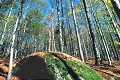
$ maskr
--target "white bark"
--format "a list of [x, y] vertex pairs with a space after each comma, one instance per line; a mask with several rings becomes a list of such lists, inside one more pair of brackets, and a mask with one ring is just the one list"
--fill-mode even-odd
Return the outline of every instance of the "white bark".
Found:
[[9, 68], [7, 80], [10, 80], [12, 73], [13, 60], [14, 51], [14, 47], [15, 39], [16, 35], [15, 35], [18, 25], [19, 19], [20, 17], [18, 15], [17, 21], [16, 21], [13, 33], [12, 39], [12, 43], [10, 51], [10, 57]]
[[105, 1], [103, 0], [101, 1], [103, 1], [106, 8], [112, 21], [113, 25], [114, 32], [118, 32], [117, 33], [120, 40], [120, 33], [118, 29], [115, 27], [117, 26], [114, 20], [113, 21], [113, 17], [112, 14], [111, 14], [109, 9]]
[[83, 35], [82, 36], [82, 40], [85, 52], [86, 58], [87, 61], [88, 59], [88, 55], [85, 43]]
[[49, 28], [49, 51], [51, 51], [51, 30]]
[[56, 51], [55, 43], [54, 32], [53, 19], [52, 20], [51, 24], [52, 30], [52, 51]]
[[120, 4], [119, 0], [113, 0], [117, 3], [116, 4], [120, 10]]
[[54, 25], [53, 21], [54, 9], [52, 7], [51, 14], [51, 32], [52, 42], [51, 40], [52, 44], [52, 51], [56, 51], [55, 43], [54, 32]]
[[60, 34], [59, 32], [60, 45], [60, 49], [62, 53], [63, 51], [63, 45], [64, 47], [63, 42], [62, 36], [63, 38], [62, 34], [62, 30], [60, 20], [60, 4], [61, 0], [56, 0], [57, 2], [57, 7], [58, 13], [57, 11], [58, 17], [58, 25]]
[[20, 11], [19, 9], [18, 15], [14, 28], [12, 39], [11, 47], [10, 51], [10, 55], [9, 68], [7, 80], [11, 80], [10, 79], [12, 75], [12, 71], [13, 61], [14, 51], [14, 47], [16, 35], [17, 27], [18, 29], [18, 24], [20, 20], [22, 14], [23, 4], [20, 5]]
[[77, 36], [78, 46], [79, 53], [77, 54], [80, 54], [81, 58], [82, 61], [85, 62], [84, 59], [83, 53], [80, 40], [80, 37], [78, 29], [77, 25], [78, 27], [77, 23], [75, 13], [73, 6], [73, 4], [72, 0], [70, 0], [71, 4], [72, 11], [74, 23], [76, 35]]
[[3, 30], [2, 36], [0, 41], [3, 43], [3, 41], [5, 34], [8, 22], [11, 15], [11, 13], [13, 8], [13, 4], [8, 15], [7, 20], [4, 27], [4, 32]]

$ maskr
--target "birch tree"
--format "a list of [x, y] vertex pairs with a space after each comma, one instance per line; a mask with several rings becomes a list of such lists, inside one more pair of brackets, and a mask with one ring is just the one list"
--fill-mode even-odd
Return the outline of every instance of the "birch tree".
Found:
[[71, 0], [70, 1], [72, 12], [74, 22], [76, 37], [77, 35], [77, 39], [78, 45], [77, 43], [79, 57], [81, 57], [81, 59], [84, 63], [85, 62], [84, 59], [82, 48], [81, 44], [80, 35], [78, 29], [77, 20], [76, 22], [76, 17], [73, 5], [73, 1]]
[[12, 69], [13, 63], [14, 49], [14, 45], [15, 41], [16, 33], [18, 27], [18, 23], [19, 23], [22, 15], [23, 5], [25, 1], [26, 0], [22, 0], [20, 5], [20, 9], [19, 10], [17, 19], [15, 24], [13, 33], [12, 38], [11, 48], [10, 51], [10, 55], [9, 68], [7, 80], [11, 80], [10, 79], [12, 75]]
[[10, 9], [7, 19], [6, 23], [5, 24], [4, 28], [0, 42], [2, 45], [4, 41], [5, 32], [6, 32], [7, 25], [9, 21], [9, 17], [10, 18], [13, 7], [14, 3]]
[[89, 11], [86, 3], [86, 0], [83, 0], [84, 9], [85, 9], [86, 18], [88, 23], [90, 34], [92, 41], [92, 45], [95, 56], [95, 63], [96, 65], [100, 65], [100, 57], [97, 51], [97, 47], [95, 41], [95, 37], [92, 29], [90, 17]]
[[59, 39], [60, 43], [59, 44], [60, 50], [62, 53], [64, 48], [63, 41], [63, 35], [61, 34], [63, 34], [61, 25], [60, 16], [60, 11], [61, 13], [60, 6], [61, 0], [56, 0], [57, 5], [57, 9], [58, 21], [59, 33]]
[[108, 7], [108, 6], [104, 0], [101, 0], [107, 11], [109, 16], [110, 16], [111, 21], [113, 25], [113, 29], [114, 33], [116, 33], [118, 39], [120, 42], [120, 33], [118, 29], [117, 30], [117, 26], [114, 20], [113, 19], [112, 13], [111, 15], [109, 8]]

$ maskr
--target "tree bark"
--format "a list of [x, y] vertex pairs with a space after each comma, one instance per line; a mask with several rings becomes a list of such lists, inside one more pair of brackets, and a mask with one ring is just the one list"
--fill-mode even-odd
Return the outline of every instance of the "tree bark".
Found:
[[116, 13], [120, 21], [120, 4], [119, 0], [111, 0], [111, 2], [113, 6], [114, 10]]
[[117, 30], [117, 26], [114, 20], [113, 19], [112, 14], [111, 14], [109, 9], [105, 1], [103, 0], [101, 0], [105, 7], [107, 11], [109, 16], [110, 16], [112, 24], [113, 24], [113, 30], [116, 35], [116, 36], [118, 39], [120, 43], [120, 33], [118, 29]]
[[12, 7], [11, 7], [8, 15], [7, 20], [5, 24], [4, 28], [0, 42], [3, 43], [4, 42], [4, 38], [7, 26], [9, 19], [10, 18], [13, 7], [13, 4]]
[[10, 79], [12, 75], [12, 69], [13, 61], [13, 57], [14, 53], [13, 55], [14, 51], [14, 45], [15, 41], [16, 33], [18, 26], [18, 24], [21, 18], [22, 12], [24, 1], [24, 0], [21, 1], [20, 9], [18, 13], [18, 15], [14, 28], [12, 39], [12, 43], [10, 53], [10, 55], [9, 68], [7, 80], [11, 80]]
[[99, 57], [100, 58], [97, 52], [97, 47], [96, 47], [94, 34], [92, 30], [91, 22], [89, 12], [86, 4], [86, 0], [83, 0], [84, 9], [85, 9], [86, 18], [88, 22], [90, 34], [92, 41], [92, 45], [95, 56], [95, 64], [97, 65], [101, 65], [98, 63], [100, 63], [99, 59], [100, 61]]
[[59, 33], [59, 40], [60, 44], [59, 42], [60, 51], [63, 52], [63, 45], [64, 47], [63, 42], [63, 37], [62, 33], [63, 35], [62, 30], [60, 19], [60, 6], [61, 0], [56, 0], [57, 4], [57, 9], [58, 21]]
[[64, 51], [66, 54], [67, 50], [67, 46], [66, 41], [65, 31], [64, 18], [64, 13], [63, 4], [63, 0], [61, 0], [61, 5], [62, 9], [61, 7], [62, 17], [62, 22], [61, 26], [63, 33], [62, 31], [63, 35], [62, 33], [63, 37], [63, 39], [64, 45], [63, 43], [64, 47]]
[[68, 32], [70, 39], [70, 52], [73, 57], [74, 54], [74, 50], [73, 45], [72, 32], [70, 21], [69, 15], [67, 16], [68, 26]]
[[74, 9], [72, 0], [70, 0], [71, 7], [72, 9], [72, 13], [74, 22], [76, 37], [77, 35], [77, 40], [78, 44], [77, 45], [78, 49], [78, 53], [79, 57], [81, 57], [82, 62], [85, 62], [84, 59], [82, 48], [80, 40], [80, 35], [79, 34], [78, 27], [77, 23]]

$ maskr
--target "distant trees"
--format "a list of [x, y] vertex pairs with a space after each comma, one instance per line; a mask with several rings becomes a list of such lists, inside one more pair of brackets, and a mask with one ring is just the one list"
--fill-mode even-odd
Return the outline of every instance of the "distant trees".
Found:
[[55, 40], [55, 35], [54, 31], [55, 33], [54, 28], [55, 27], [53, 21], [54, 23], [54, 8], [52, 8], [51, 11], [50, 15], [48, 17], [48, 22], [50, 23], [49, 27], [50, 25], [49, 32], [49, 49], [48, 47], [49, 51], [56, 51]]
[[[117, 59], [118, 59], [119, 55], [118, 52], [120, 52], [116, 49], [117, 47], [117, 45], [115, 45], [115, 40], [119, 41], [119, 31], [118, 27], [114, 27], [119, 25], [114, 21], [116, 21], [112, 13], [111, 14], [111, 9], [109, 9], [109, 7], [106, 2], [107, 1], [102, 1], [104, 0], [94, 2], [90, 0], [91, 5], [87, 2], [89, 1], [83, 0], [83, 3], [84, 4], [80, 3], [80, 7], [74, 6], [72, 0], [67, 0], [63, 1], [63, 4], [67, 4], [63, 6], [61, 4], [60, 10], [59, 12], [59, 8], [58, 10], [59, 16], [59, 18], [63, 20], [63, 12], [62, 10], [64, 6], [65, 11], [64, 16], [64, 21], [66, 18], [66, 24], [62, 25], [63, 22], [61, 21], [57, 21], [60, 22], [62, 27], [65, 26], [67, 27], [61, 30], [63, 31], [60, 32], [64, 33], [64, 30], [69, 32], [65, 33], [67, 34], [62, 34], [62, 37], [63, 49], [65, 49], [64, 39], [63, 39], [65, 35], [67, 45], [67, 49], [66, 47], [68, 53], [70, 52], [71, 54], [69, 55], [77, 56], [81, 57], [81, 59], [84, 63], [84, 57], [88, 58], [87, 55], [92, 55], [93, 52], [95, 55], [95, 64], [97, 65], [101, 65], [103, 60], [106, 58], [108, 59], [108, 64], [111, 65], [112, 57], [114, 54], [114, 58]], [[85, 28], [85, 29], [88, 27], [89, 32], [86, 33], [88, 34], [81, 34], [86, 31], [84, 30], [80, 30]], [[104, 29], [105, 28], [108, 30], [113, 32], [112, 34]], [[94, 8], [90, 8], [89, 6], [94, 6]], [[107, 12], [107, 14], [104, 13], [103, 10]], [[97, 7], [99, 3], [100, 5], [101, 6]], [[104, 16], [107, 18], [106, 20], [104, 17]], [[82, 27], [81, 26], [81, 25], [84, 26], [84, 28]], [[60, 1], [61, 3], [62, 1], [62, 0]], [[83, 14], [84, 12], [85, 14], [85, 15]], [[87, 21], [87, 22], [84, 21], [88, 20]], [[59, 32], [58, 32], [59, 34], [61, 33]], [[107, 25], [109, 24], [110, 26]], [[82, 31], [84, 32], [79, 32]], [[75, 35], [77, 36], [72, 36]], [[90, 53], [92, 54], [87, 54]], [[57, 7], [58, 8], [58, 4]], [[81, 6], [83, 5], [83, 7]], [[79, 10], [80, 8], [80, 12]], [[86, 16], [86, 20], [85, 18]], [[74, 30], [75, 28], [75, 32]], [[100, 41], [100, 45], [99, 43]], [[57, 45], [56, 47], [58, 47]], [[110, 1], [109, 2], [110, 4]], [[100, 7], [102, 8], [99, 8]], [[102, 12], [99, 12], [100, 11]], [[85, 36], [87, 37], [84, 37]], [[60, 37], [59, 38], [60, 40]], [[59, 45], [59, 42], [58, 43]], [[104, 55], [106, 56], [103, 56]]]

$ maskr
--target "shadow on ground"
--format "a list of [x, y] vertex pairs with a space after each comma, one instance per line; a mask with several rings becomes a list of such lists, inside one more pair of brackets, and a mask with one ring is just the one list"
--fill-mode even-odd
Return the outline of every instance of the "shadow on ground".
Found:
[[57, 55], [53, 53], [51, 54], [53, 55], [61, 60], [65, 66], [68, 72], [72, 77], [74, 80], [80, 80], [78, 76], [72, 69], [68, 64], [67, 66], [67, 64], [62, 58]]
[[45, 79], [54, 80], [54, 76], [47, 70], [46, 65], [43, 59], [38, 56], [31, 56], [27, 58], [25, 58], [19, 62], [16, 66], [13, 71], [15, 72], [13, 72], [14, 76], [20, 77], [18, 78], [22, 79], [40, 79], [44, 80]]

